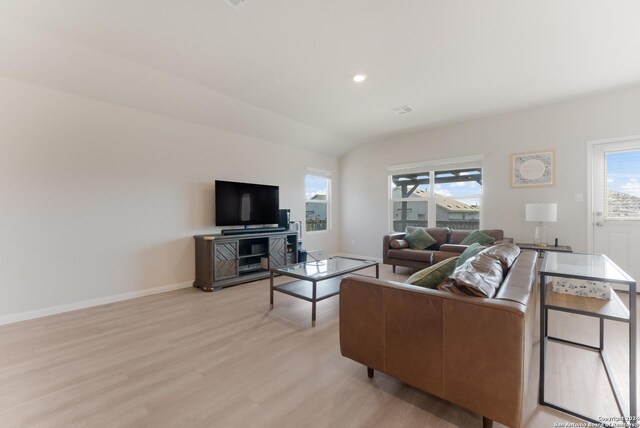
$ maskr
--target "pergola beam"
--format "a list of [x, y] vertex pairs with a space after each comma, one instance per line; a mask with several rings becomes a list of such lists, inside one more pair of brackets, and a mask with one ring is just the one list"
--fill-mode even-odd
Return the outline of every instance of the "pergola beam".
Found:
[[[460, 170], [451, 170], [437, 171], [436, 173], [435, 180], [436, 184], [443, 184], [448, 183], [474, 181], [482, 185], [482, 173], [481, 169], [464, 169]], [[393, 182], [396, 186], [400, 186], [404, 189], [408, 186], [417, 186], [430, 184], [430, 178], [423, 174], [406, 174], [393, 176]], [[408, 194], [413, 193], [414, 190]]]

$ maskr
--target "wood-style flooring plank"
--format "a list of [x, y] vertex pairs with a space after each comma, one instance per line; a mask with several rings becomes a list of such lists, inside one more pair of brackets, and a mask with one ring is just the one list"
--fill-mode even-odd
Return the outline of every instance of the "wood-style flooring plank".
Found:
[[[311, 328], [311, 304], [277, 292], [274, 309], [270, 311], [268, 279], [207, 294], [194, 287], [0, 327], [0, 427], [36, 427], [40, 428], [75, 427], [368, 427], [481, 427], [481, 417], [424, 393], [379, 372], [370, 380], [363, 366], [339, 355], [338, 296], [317, 303], [317, 327]], [[606, 415], [616, 414], [599, 361], [572, 348], [549, 345], [548, 395], [564, 404]], [[536, 405], [537, 371], [533, 370], [527, 395], [528, 427], [552, 427], [555, 422], [575, 422], [579, 420]], [[580, 340], [594, 340], [593, 322], [562, 314], [553, 316], [550, 333]], [[626, 375], [626, 329], [608, 324], [606, 338], [610, 356], [619, 376]], [[400, 267], [395, 275], [388, 266], [381, 266], [381, 277], [403, 281], [412, 271]], [[532, 364], [537, 369], [539, 347], [537, 341], [532, 350]], [[276, 283], [289, 280], [281, 276]]]

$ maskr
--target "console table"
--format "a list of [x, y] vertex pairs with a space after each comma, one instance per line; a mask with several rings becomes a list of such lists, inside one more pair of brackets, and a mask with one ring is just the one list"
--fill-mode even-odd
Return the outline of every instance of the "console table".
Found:
[[[632, 426], [636, 426], [637, 409], [636, 386], [636, 281], [604, 255], [551, 252], [544, 259], [540, 272], [540, 360], [539, 403], [596, 424], [603, 422], [546, 401], [545, 396], [545, 371], [547, 342], [551, 340], [562, 344], [575, 346], [599, 353], [620, 412]], [[612, 320], [629, 324], [629, 406], [627, 411], [620, 392], [613, 379], [604, 348], [604, 320]], [[548, 336], [548, 316], [549, 310], [559, 311], [599, 318], [599, 344], [595, 346], [554, 337]], [[557, 293], [553, 292], [547, 284], [547, 277], [563, 277], [620, 284], [629, 287], [629, 302], [628, 309], [616, 294], [615, 290], [611, 290], [611, 299], [607, 300]]]
[[196, 279], [193, 285], [205, 291], [217, 291], [227, 286], [268, 278], [270, 273], [269, 269], [297, 263], [298, 245], [298, 235], [296, 231], [287, 231], [283, 232], [247, 234], [243, 235], [194, 235], [196, 247]]

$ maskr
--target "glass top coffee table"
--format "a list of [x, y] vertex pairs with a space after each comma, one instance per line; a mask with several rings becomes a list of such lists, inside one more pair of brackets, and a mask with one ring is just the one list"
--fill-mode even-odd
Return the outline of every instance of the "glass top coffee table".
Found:
[[[379, 278], [379, 265], [378, 261], [335, 256], [325, 260], [302, 263], [271, 269], [270, 282], [270, 308], [273, 309], [274, 299], [274, 291], [276, 291], [302, 299], [312, 303], [312, 326], [315, 326], [316, 312], [316, 303], [320, 301], [339, 294], [341, 276], [364, 269], [375, 266], [376, 278]], [[274, 286], [274, 278], [277, 275], [290, 276], [298, 280]]]

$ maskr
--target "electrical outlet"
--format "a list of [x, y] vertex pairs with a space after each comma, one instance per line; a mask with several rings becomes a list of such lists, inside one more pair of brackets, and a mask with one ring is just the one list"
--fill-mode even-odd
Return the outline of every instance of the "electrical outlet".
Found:
[[583, 193], [576, 193], [575, 196], [575, 202], [583, 202]]

